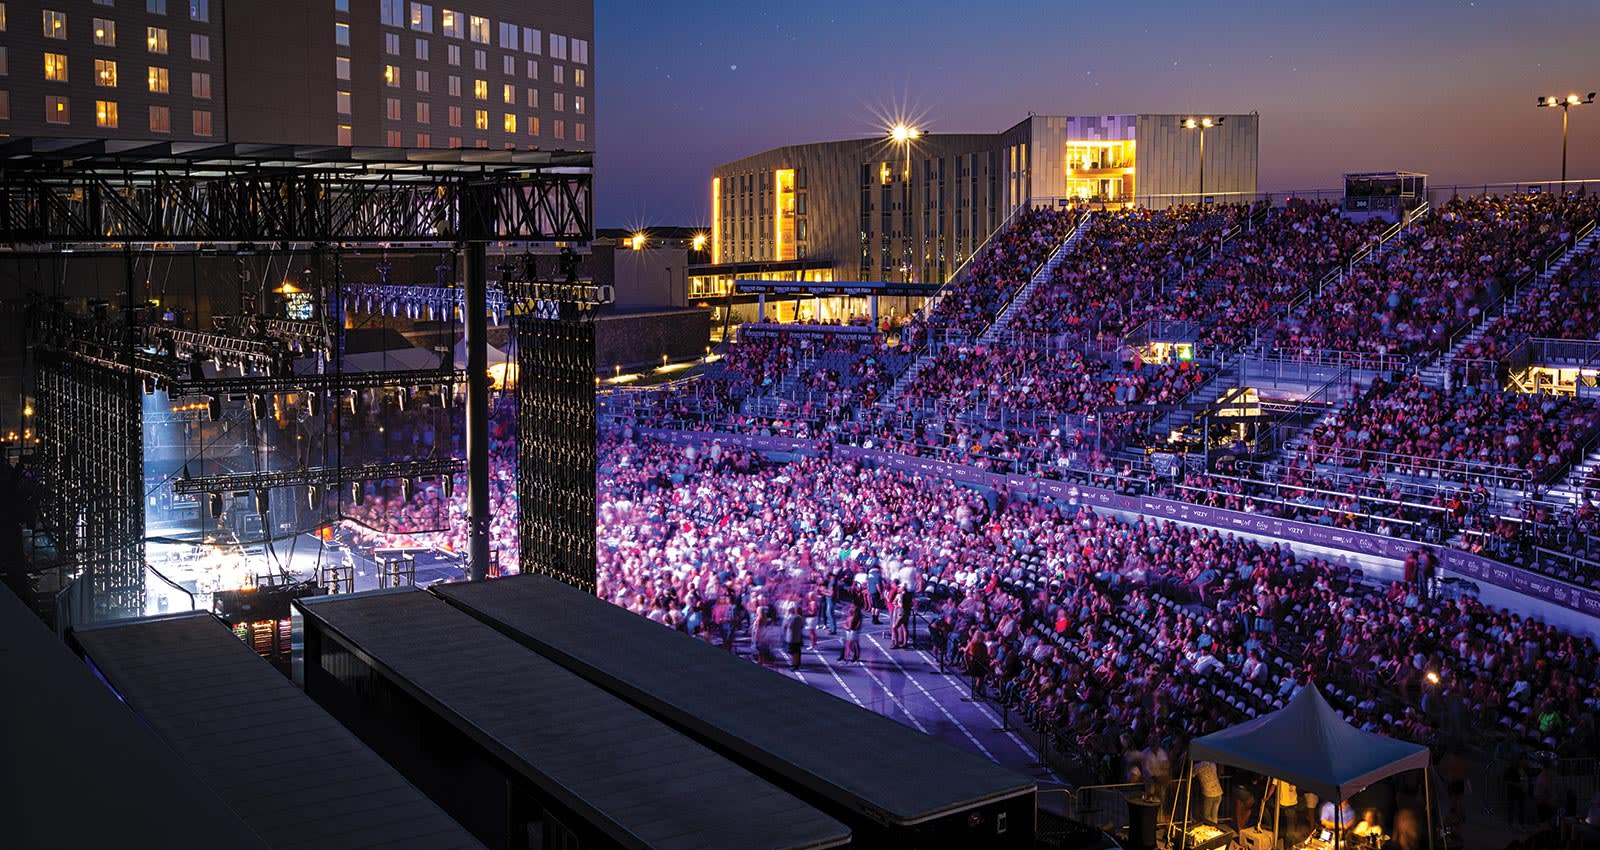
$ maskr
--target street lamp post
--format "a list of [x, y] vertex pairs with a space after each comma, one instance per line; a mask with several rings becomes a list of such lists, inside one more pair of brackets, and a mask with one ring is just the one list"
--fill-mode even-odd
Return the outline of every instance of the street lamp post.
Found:
[[1205, 202], [1204, 189], [1204, 149], [1205, 131], [1219, 125], [1225, 121], [1225, 117], [1188, 117], [1183, 120], [1181, 126], [1188, 130], [1197, 130], [1199, 134], [1199, 203], [1203, 206]]
[[1561, 179], [1563, 185], [1567, 179], [1567, 158], [1568, 112], [1570, 107], [1594, 103], [1596, 98], [1596, 92], [1591, 92], [1582, 98], [1576, 94], [1570, 94], [1564, 98], [1552, 95], [1539, 97], [1537, 106], [1541, 108], [1551, 108], [1560, 107], [1562, 111], [1562, 156]]
[[[903, 150], [904, 167], [902, 173], [902, 198], [906, 215], [911, 208], [911, 159], [910, 152], [911, 144], [921, 137], [921, 130], [903, 123], [896, 123], [889, 130], [889, 140]], [[908, 282], [912, 263], [907, 259], [902, 259], [901, 271], [902, 275], [902, 282]], [[912, 252], [911, 246], [907, 244], [902, 252], [903, 256]], [[908, 234], [905, 238], [908, 242], [910, 238]]]

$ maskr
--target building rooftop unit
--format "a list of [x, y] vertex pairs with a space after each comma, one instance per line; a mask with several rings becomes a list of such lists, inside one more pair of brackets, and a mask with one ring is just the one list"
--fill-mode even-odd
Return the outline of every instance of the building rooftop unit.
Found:
[[[350, 732], [210, 615], [203, 612], [85, 628], [72, 633], [87, 659], [129, 706], [190, 770], [271, 848], [415, 848], [421, 850], [483, 847], [473, 837]], [[178, 801], [165, 814], [176, 821], [188, 818], [188, 803]], [[210, 846], [228, 846], [209, 835]]]
[[315, 696], [312, 668], [337, 667], [330, 655], [348, 652], [486, 752], [498, 765], [582, 819], [617, 846], [663, 848], [820, 848], [846, 845], [851, 837], [848, 828], [671, 728], [424, 591], [409, 589], [301, 600], [295, 604], [305, 622], [307, 688]]
[[[797, 780], [842, 808], [886, 825], [909, 826], [1009, 799], [1027, 797], [1030, 814], [1036, 783], [996, 764], [793, 680], [736, 658], [725, 651], [671, 630], [548, 577], [525, 575], [484, 583], [440, 585], [433, 592], [538, 652], [719, 747]], [[854, 760], [840, 754], [869, 754]]]

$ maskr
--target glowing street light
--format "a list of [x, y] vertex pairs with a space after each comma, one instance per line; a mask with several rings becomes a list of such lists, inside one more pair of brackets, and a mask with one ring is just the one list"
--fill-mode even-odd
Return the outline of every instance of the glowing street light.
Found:
[[1204, 187], [1204, 149], [1205, 131], [1224, 123], [1225, 117], [1187, 117], [1180, 123], [1185, 130], [1197, 130], [1199, 134], [1199, 187], [1200, 203], [1203, 207], [1205, 202]]
[[708, 236], [704, 233], [696, 233], [692, 239], [692, 249], [697, 252], [703, 252], [706, 248], [708, 241]]
[[1552, 95], [1538, 97], [1537, 106], [1541, 108], [1553, 108], [1558, 107], [1562, 109], [1562, 158], [1561, 179], [1564, 184], [1567, 179], [1567, 145], [1568, 111], [1570, 107], [1594, 103], [1596, 98], [1596, 92], [1591, 92], [1582, 98], [1575, 93], [1569, 95], [1564, 98]]
[[905, 164], [905, 179], [909, 182], [910, 168], [910, 152], [912, 143], [921, 137], [921, 131], [904, 123], [897, 123], [890, 127], [888, 135], [889, 140], [903, 149]]
[[640, 251], [644, 249], [647, 239], [646, 234], [642, 232], [637, 232], [630, 237], [629, 242], [632, 250], [636, 251]]

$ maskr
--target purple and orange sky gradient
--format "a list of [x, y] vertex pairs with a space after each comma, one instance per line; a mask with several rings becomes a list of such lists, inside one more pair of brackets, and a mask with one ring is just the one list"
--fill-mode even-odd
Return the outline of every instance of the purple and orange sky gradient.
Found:
[[[1593, 0], [1353, 0], [1334, 2], [1110, 2], [927, 0], [913, 2], [728, 0], [596, 0], [597, 118], [597, 220], [603, 227], [709, 223], [709, 176], [712, 165], [785, 144], [877, 134], [882, 114], [906, 108], [931, 132], [998, 132], [1028, 115], [1258, 111], [1261, 115], [1261, 189], [1335, 187], [1346, 170], [1425, 170], [1434, 184], [1555, 179], [1560, 167], [1560, 111], [1535, 108], [1536, 95], [1600, 90], [1600, 2]], [[1571, 110], [1569, 177], [1600, 178], [1600, 107], [1599, 103]]]

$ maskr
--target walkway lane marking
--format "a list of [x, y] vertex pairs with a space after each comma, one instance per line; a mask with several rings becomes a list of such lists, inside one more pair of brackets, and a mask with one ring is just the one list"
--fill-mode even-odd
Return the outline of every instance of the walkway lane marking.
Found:
[[944, 706], [942, 702], [934, 698], [921, 683], [907, 673], [898, 660], [888, 653], [874, 636], [867, 635], [869, 641], [894, 664], [896, 668], [920, 690], [967, 738], [985, 757], [994, 762], [998, 761], [994, 756], [972, 732]]
[[[824, 653], [814, 648], [809, 651], [814, 653], [822, 663], [824, 667], [843, 690], [846, 695], [859, 707], [866, 708], [862, 701], [827, 661]], [[799, 675], [798, 670], [795, 675]]]
[[[1004, 734], [1032, 761], [1038, 761], [1037, 752], [1020, 739], [1014, 731], [1005, 731]], [[992, 713], [985, 702], [981, 700], [974, 700], [971, 704], [987, 719], [998, 727], [1002, 721]], [[918, 654], [929, 664], [930, 672], [937, 670], [937, 662], [925, 651], [918, 650]], [[947, 673], [937, 673], [958, 689], [964, 686], [954, 679]]]

